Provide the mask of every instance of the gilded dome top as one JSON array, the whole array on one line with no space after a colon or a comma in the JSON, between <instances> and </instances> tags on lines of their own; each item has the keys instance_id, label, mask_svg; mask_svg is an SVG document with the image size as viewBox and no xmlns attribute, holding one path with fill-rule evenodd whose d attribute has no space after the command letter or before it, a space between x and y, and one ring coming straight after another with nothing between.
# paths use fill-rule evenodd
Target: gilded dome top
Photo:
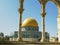
<instances>
[{"instance_id":1,"label":"gilded dome top","mask_svg":"<svg viewBox=\"0 0 60 45\"><path fill-rule=\"evenodd\" d=\"M38 24L36 20L32 18L28 18L22 23L22 27L29 26L39 27L38 26Z\"/></svg>"}]
</instances>

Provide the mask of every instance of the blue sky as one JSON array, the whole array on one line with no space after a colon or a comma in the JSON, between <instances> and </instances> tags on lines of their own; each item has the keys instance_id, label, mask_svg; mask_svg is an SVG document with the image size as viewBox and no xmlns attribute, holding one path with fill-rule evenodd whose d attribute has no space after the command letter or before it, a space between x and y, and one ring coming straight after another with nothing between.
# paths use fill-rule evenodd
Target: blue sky
<instances>
[{"instance_id":1,"label":"blue sky","mask_svg":"<svg viewBox=\"0 0 60 45\"><path fill-rule=\"evenodd\" d=\"M19 4L18 0L0 0L0 32L2 32L6 35L10 35L9 34L14 31L18 31L18 26L19 22L18 18L19 20L19 13L18 12ZM52 2L48 2L46 5L46 9L45 7L46 11L45 24L46 29L45 27L46 32L50 32L48 33L52 36L57 36L57 19L58 11L56 5ZM24 0L24 10L22 18L23 18L22 21L23 23L24 19L31 17L33 17L38 23L39 27L39 31L42 31L42 18L40 14L41 10L41 6L39 2L37 1L39 0Z\"/></svg>"}]
</instances>

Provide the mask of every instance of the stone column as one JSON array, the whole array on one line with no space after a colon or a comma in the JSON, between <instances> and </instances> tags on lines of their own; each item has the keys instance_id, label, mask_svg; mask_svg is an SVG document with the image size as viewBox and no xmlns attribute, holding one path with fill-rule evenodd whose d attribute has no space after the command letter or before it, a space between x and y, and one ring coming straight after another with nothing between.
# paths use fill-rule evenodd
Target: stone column
<instances>
[{"instance_id":1,"label":"stone column","mask_svg":"<svg viewBox=\"0 0 60 45\"><path fill-rule=\"evenodd\" d=\"M24 0L19 0L20 4L20 8L18 10L19 14L20 12L19 19L19 25L18 36L18 41L22 41L21 35L21 31L22 19L22 14L24 9L23 8L23 4Z\"/></svg>"},{"instance_id":2,"label":"stone column","mask_svg":"<svg viewBox=\"0 0 60 45\"><path fill-rule=\"evenodd\" d=\"M45 16L46 14L44 10L45 10L45 6L44 8L45 5L42 5L42 14L41 12L42 20L42 37L41 42L45 42L46 41L45 38Z\"/></svg>"},{"instance_id":3,"label":"stone column","mask_svg":"<svg viewBox=\"0 0 60 45\"><path fill-rule=\"evenodd\" d=\"M57 22L58 34L58 42L60 42L60 6L58 9L58 13Z\"/></svg>"},{"instance_id":4,"label":"stone column","mask_svg":"<svg viewBox=\"0 0 60 45\"><path fill-rule=\"evenodd\" d=\"M42 22L42 37L41 42L45 42L46 41L45 36L45 15L46 15L45 11L45 7L46 1L42 0L37 0L40 2L41 6L41 10Z\"/></svg>"}]
</instances>

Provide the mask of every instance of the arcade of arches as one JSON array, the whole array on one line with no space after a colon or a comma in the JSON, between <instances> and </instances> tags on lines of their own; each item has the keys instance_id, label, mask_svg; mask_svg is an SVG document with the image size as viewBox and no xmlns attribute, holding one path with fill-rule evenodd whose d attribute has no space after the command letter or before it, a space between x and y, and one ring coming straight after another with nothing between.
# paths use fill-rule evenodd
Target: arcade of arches
<instances>
[{"instance_id":1,"label":"arcade of arches","mask_svg":"<svg viewBox=\"0 0 60 45\"><path fill-rule=\"evenodd\" d=\"M45 38L45 19L44 21L46 13L45 11L45 7L48 1L49 2L50 1L54 3L56 6L58 10L57 22L58 30L58 40L60 43L60 0L38 0L41 5L41 9L42 21L42 29L43 27L42 32L42 37L41 41L43 42L46 41Z\"/></svg>"},{"instance_id":2,"label":"arcade of arches","mask_svg":"<svg viewBox=\"0 0 60 45\"><path fill-rule=\"evenodd\" d=\"M57 22L58 30L58 40L60 43L60 0L38 0L41 5L41 10L42 22L42 39L41 40L42 42L46 41L45 38L45 14L46 16L45 8L46 4L48 1L52 1L56 6L58 10ZM24 10L23 8L23 4L24 0L19 0L20 4L20 7L18 11L19 11L20 15L20 18L19 21L20 19L19 23L20 22L18 34L18 41L22 41L21 36L21 28L22 18L22 14Z\"/></svg>"}]
</instances>

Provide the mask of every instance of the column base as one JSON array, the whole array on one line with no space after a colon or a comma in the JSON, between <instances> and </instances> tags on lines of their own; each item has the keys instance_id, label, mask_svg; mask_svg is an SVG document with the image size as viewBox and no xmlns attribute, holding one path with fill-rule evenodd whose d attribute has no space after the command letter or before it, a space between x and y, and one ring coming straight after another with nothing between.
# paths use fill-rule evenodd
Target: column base
<instances>
[{"instance_id":1,"label":"column base","mask_svg":"<svg viewBox=\"0 0 60 45\"><path fill-rule=\"evenodd\" d=\"M47 42L47 40L45 39L41 39L41 42Z\"/></svg>"},{"instance_id":2,"label":"column base","mask_svg":"<svg viewBox=\"0 0 60 45\"><path fill-rule=\"evenodd\" d=\"M17 41L22 42L22 38L18 38Z\"/></svg>"}]
</instances>

